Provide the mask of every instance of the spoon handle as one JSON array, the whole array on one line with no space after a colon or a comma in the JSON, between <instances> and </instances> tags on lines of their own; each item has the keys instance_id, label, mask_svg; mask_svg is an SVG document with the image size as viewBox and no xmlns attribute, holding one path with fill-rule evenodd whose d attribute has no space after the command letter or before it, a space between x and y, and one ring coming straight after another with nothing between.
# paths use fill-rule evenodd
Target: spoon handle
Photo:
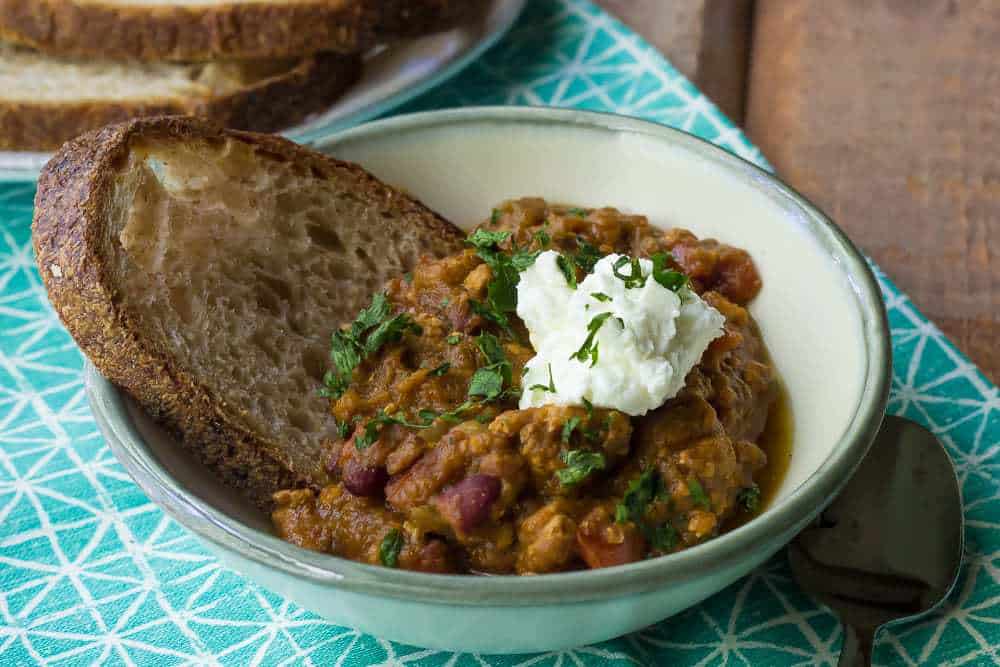
<instances>
[{"instance_id":1,"label":"spoon handle","mask_svg":"<svg viewBox=\"0 0 1000 667\"><path fill-rule=\"evenodd\" d=\"M844 623L844 639L837 667L870 667L874 636L872 632L860 632L852 625Z\"/></svg>"}]
</instances>

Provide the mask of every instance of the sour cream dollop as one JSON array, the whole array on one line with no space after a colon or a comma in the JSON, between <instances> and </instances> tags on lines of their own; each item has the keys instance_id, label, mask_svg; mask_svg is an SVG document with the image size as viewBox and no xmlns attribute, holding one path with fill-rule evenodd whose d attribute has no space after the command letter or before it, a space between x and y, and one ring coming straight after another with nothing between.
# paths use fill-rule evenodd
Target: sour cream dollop
<instances>
[{"instance_id":1,"label":"sour cream dollop","mask_svg":"<svg viewBox=\"0 0 1000 667\"><path fill-rule=\"evenodd\" d=\"M573 290L558 265L559 253L550 250L539 255L534 264L521 274L517 290L517 313L527 327L537 356L528 361L522 383L521 409L549 404L564 405L584 405L585 399L595 406L616 409L633 416L642 415L666 402L683 388L687 373L697 364L710 342L722 334L725 317L686 286L674 293L652 278L653 263L646 259L638 260L645 284L631 287L613 272L620 255L610 254L597 262L593 271ZM596 329L588 349L597 346L596 363L589 353L584 361L574 357L588 339L588 325ZM618 271L628 273L630 266Z\"/></svg>"}]
</instances>

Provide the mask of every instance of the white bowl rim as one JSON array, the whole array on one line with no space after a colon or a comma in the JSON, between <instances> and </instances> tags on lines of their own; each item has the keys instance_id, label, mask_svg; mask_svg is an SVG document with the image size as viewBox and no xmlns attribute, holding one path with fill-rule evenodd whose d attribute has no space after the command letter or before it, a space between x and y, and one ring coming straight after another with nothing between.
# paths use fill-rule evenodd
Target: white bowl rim
<instances>
[{"instance_id":1,"label":"white bowl rim","mask_svg":"<svg viewBox=\"0 0 1000 667\"><path fill-rule=\"evenodd\" d=\"M802 222L813 239L838 258L837 264L849 280L863 322L865 372L856 412L826 459L793 491L750 522L702 544L669 555L617 567L532 576L499 576L437 575L374 566L303 549L228 516L179 485L151 453L128 414L123 393L86 363L86 388L96 419L115 455L145 493L185 527L218 546L264 566L347 591L422 602L468 605L525 606L555 603L566 604L625 596L695 579L708 572L734 566L759 545L771 543L815 517L840 490L863 459L881 423L888 397L891 368L891 344L887 318L878 283L868 263L839 227L800 194L759 167L691 134L655 123L612 114L539 107L470 107L404 115L365 124L330 137L316 147L327 152L341 141L373 138L406 130L465 123L552 124L576 126L604 132L620 132L650 136L687 148L706 160L725 166L747 183L793 201L805 214Z\"/></svg>"}]
</instances>

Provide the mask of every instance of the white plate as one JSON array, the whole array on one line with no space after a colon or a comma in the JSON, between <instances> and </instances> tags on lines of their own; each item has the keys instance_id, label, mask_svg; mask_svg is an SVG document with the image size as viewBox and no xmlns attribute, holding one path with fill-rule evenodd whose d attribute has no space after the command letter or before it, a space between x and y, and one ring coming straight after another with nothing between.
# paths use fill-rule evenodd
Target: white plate
<instances>
[{"instance_id":1,"label":"white plate","mask_svg":"<svg viewBox=\"0 0 1000 667\"><path fill-rule=\"evenodd\" d=\"M496 42L509 30L528 0L494 0L481 22L377 50L366 57L362 79L330 108L309 118L305 122L283 132L285 136L302 143L315 143L335 132L383 114L454 76ZM52 154L44 152L0 152L0 180L34 180Z\"/></svg>"}]
</instances>

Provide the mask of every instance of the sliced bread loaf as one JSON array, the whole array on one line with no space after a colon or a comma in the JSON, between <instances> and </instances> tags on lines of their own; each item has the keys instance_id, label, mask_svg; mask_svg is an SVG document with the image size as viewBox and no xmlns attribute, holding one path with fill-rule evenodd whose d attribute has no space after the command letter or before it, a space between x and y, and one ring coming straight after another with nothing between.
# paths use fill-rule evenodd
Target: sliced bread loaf
<instances>
[{"instance_id":1,"label":"sliced bread loaf","mask_svg":"<svg viewBox=\"0 0 1000 667\"><path fill-rule=\"evenodd\" d=\"M205 117L226 126L255 131L281 130L330 105L361 75L360 57L324 54L297 59L245 62L216 62L196 64L121 63L99 60L76 61L42 55L33 50L0 43L0 150L52 150L73 137L95 128L136 117L165 114L186 114Z\"/></svg>"},{"instance_id":2,"label":"sliced bread loaf","mask_svg":"<svg viewBox=\"0 0 1000 667\"><path fill-rule=\"evenodd\" d=\"M395 37L418 35L448 29L478 13L488 3L483 0L0 0L0 37L53 54L73 56L147 60L200 61L222 58L247 59L301 56L321 51L356 53Z\"/></svg>"},{"instance_id":3,"label":"sliced bread loaf","mask_svg":"<svg viewBox=\"0 0 1000 667\"><path fill-rule=\"evenodd\" d=\"M37 191L33 236L38 265L53 306L83 351L104 375L123 388L226 481L238 487L264 508L277 488L328 482L323 440L334 433L328 402L318 395L328 363L330 336L338 325L352 320L389 278L408 272L421 256L443 256L462 247L464 234L415 200L383 184L357 166L340 162L277 137L222 130L194 119L160 118L137 120L86 135L64 146L43 170Z\"/></svg>"}]
</instances>

